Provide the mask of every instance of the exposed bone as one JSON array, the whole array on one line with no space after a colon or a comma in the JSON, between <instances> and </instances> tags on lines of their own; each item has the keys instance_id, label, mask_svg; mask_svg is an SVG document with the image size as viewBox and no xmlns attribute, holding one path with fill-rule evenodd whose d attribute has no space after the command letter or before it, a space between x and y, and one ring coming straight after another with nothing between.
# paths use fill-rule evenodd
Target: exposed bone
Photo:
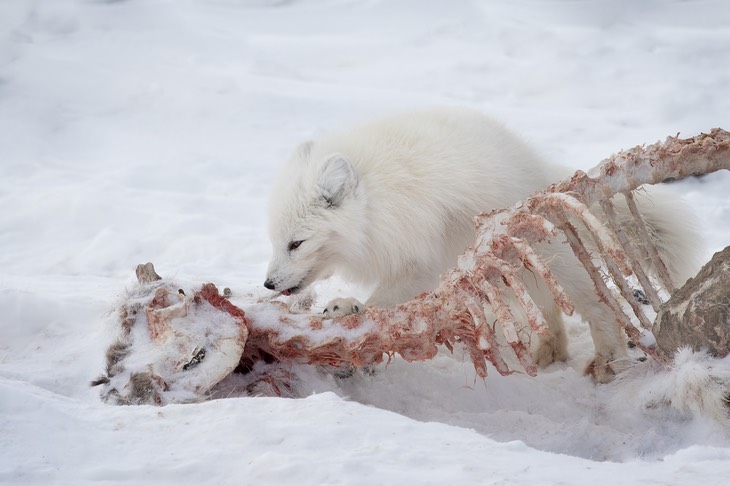
<instances>
[{"instance_id":1,"label":"exposed bone","mask_svg":"<svg viewBox=\"0 0 730 486\"><path fill-rule=\"evenodd\" d=\"M643 288L646 296L655 311L658 311L662 302L657 292L652 285L646 273L643 269L640 263L641 261L635 250L629 242L623 227L618 223L613 206L610 200L603 200L599 202L607 217L607 221L611 229L616 233L617 237L627 256L632 263L632 269ZM646 252L646 249L641 245L640 251Z\"/></svg>"},{"instance_id":2,"label":"exposed bone","mask_svg":"<svg viewBox=\"0 0 730 486\"><path fill-rule=\"evenodd\" d=\"M240 365L251 367L258 361L328 365L348 364L362 368L398 354L408 361L434 358L440 345L453 350L453 343L461 343L480 377L486 377L488 361L502 374L514 373L508 362L515 358L524 372L531 375L537 372L528 352L530 334L517 328L509 302L515 300L526 316L530 327L539 333L546 330L545 320L521 279L528 272L536 272L551 291L557 305L569 315L574 308L554 275L531 247L553 237L561 231L593 281L599 298L613 310L617 322L640 347L641 334L607 286L601 272L571 221L578 220L589 229L615 283L627 301L631 302L623 276L634 273L654 306L660 300L638 258L617 226L609 201L615 194L624 194L643 243L647 248L665 286L670 290L675 287L663 265L630 193L640 186L730 168L730 133L716 128L709 133L683 140L674 137L647 147L638 147L612 156L588 173L581 172L507 209L496 210L477 216L477 243L460 257L457 268L446 275L436 291L426 293L393 309L367 308L363 314L328 319L318 316L291 313L283 303L271 302L248 306L245 313L206 285L190 300L169 290L176 287L162 284L151 263L137 268L140 285L151 293L144 314L132 303L119 313L123 339L131 340L134 325L142 321L150 326L147 331L157 346L168 345L173 339L163 339L176 316L186 315L201 298L248 330L226 336L231 349L242 350ZM601 202L609 224L604 227L588 209ZM140 395L147 397L148 386L159 387L167 378L159 375L153 380L145 380ZM96 382L112 390L118 377L106 376ZM642 347L649 355L661 361L666 358L654 349ZM209 389L198 384L195 393L204 393ZM192 358L199 356L196 346L192 348ZM176 363L175 370L184 368L183 363ZM647 322L637 314L644 327ZM195 339L209 339L204 334ZM213 349L217 343L206 343ZM228 361L232 353L224 353Z\"/></svg>"},{"instance_id":3,"label":"exposed bone","mask_svg":"<svg viewBox=\"0 0 730 486\"><path fill-rule=\"evenodd\" d=\"M156 272L152 263L150 262L144 264L139 264L136 268L136 275L139 283L148 283L163 279Z\"/></svg>"},{"instance_id":4,"label":"exposed bone","mask_svg":"<svg viewBox=\"0 0 730 486\"><path fill-rule=\"evenodd\" d=\"M439 289L393 309L367 309L364 315L349 316L325 322L316 317L309 317L309 329L292 333L292 318L283 308L279 316L289 324L281 327L266 325L259 327L261 321L249 311L256 343L253 347L260 347L279 359L297 358L312 363L348 362L360 366L380 361L383 354L400 353L406 360L427 359L435 354L437 345L451 346L454 341L465 345L479 376L486 376L485 360L491 362L501 374L513 372L502 355L507 349L516 355L526 373L534 372L529 356L524 353L527 343L516 345L512 326L505 323L509 318L504 305L504 287L509 286L525 310L532 328L543 329L544 319L517 277L523 269L537 270L551 289L556 301L568 313L573 310L554 276L526 248L555 234L556 227L563 231L582 264L592 277L599 297L613 309L618 323L639 346L641 334L604 282L604 275L594 264L588 251L569 221L573 216L581 220L617 263L612 273L613 280L624 280L620 273L629 274L642 265L636 257L627 256L622 237L609 227L602 226L586 208L619 194L626 194L631 214L638 215L631 192L642 185L730 168L730 133L715 128L709 133L683 140L671 136L665 142L621 152L604 161L588 174L581 172L508 209L496 210L477 217L479 232L476 246L461 257L457 268L443 280ZM656 305L658 294L648 279L642 276L638 281ZM489 302L498 324L497 328L488 324L483 302ZM661 278L669 289L675 287L666 271ZM496 328L508 343L507 348L498 344ZM652 253L648 231L639 234ZM320 329L330 337L320 340L312 330ZM653 348L646 348L646 352L657 359L663 359ZM349 331L362 330L355 338L346 338ZM652 256L658 269L663 268L657 254ZM638 318L645 327L648 321ZM636 223L644 224L639 215Z\"/></svg>"},{"instance_id":5,"label":"exposed bone","mask_svg":"<svg viewBox=\"0 0 730 486\"><path fill-rule=\"evenodd\" d=\"M505 246L509 243L519 254L525 267L534 269L539 273L551 291L555 301L558 305L566 314L570 315L574 312L574 308L570 302L566 293L548 267L525 239L501 235L494 238L494 242L502 241L506 240ZM541 328L533 326L537 332L543 331ZM495 245L491 246L495 250Z\"/></svg>"},{"instance_id":6,"label":"exposed bone","mask_svg":"<svg viewBox=\"0 0 730 486\"><path fill-rule=\"evenodd\" d=\"M220 295L213 284L205 284L198 290L189 291L189 296L177 290L178 286L166 280L139 278L140 284L117 309L121 333L107 351L106 373L92 382L92 386L101 386L101 399L113 404L149 404L162 405L167 403L196 401L205 399L214 385L227 376L238 366L249 333L244 313ZM156 275L151 263L144 267ZM139 311L129 312L129 306L139 307Z\"/></svg>"},{"instance_id":7,"label":"exposed bone","mask_svg":"<svg viewBox=\"0 0 730 486\"><path fill-rule=\"evenodd\" d=\"M643 247L648 251L648 254L658 271L658 275L668 292L673 293L676 288L675 284L672 280L664 263L659 255L655 245L638 210L632 193L626 191L624 194L630 211L633 216L642 239L644 243Z\"/></svg>"},{"instance_id":8,"label":"exposed bone","mask_svg":"<svg viewBox=\"0 0 730 486\"><path fill-rule=\"evenodd\" d=\"M588 272L594 283L595 289L602 301L608 305L613 312L619 326L623 328L629 337L639 347L645 352L659 361L663 361L664 356L659 354L652 348L643 347L641 343L641 333L632 323L630 319L623 310L620 303L608 288L601 275L600 269L594 266L587 251L580 240L576 231L570 223L566 223L564 230L571 246L574 252Z\"/></svg>"},{"instance_id":9,"label":"exposed bone","mask_svg":"<svg viewBox=\"0 0 730 486\"><path fill-rule=\"evenodd\" d=\"M614 264L624 275L628 276L632 274L632 270L626 261L626 257L621 248L620 244L608 228L591 213L589 207L584 204L570 194L556 193L532 197L533 207L533 211L548 215L559 214L563 219L567 216L574 215L581 221L588 230L597 247L598 250L608 265Z\"/></svg>"},{"instance_id":10,"label":"exposed bone","mask_svg":"<svg viewBox=\"0 0 730 486\"><path fill-rule=\"evenodd\" d=\"M520 269L508 264L502 260L494 258L489 258L485 256L479 262L474 273L479 283L490 281L483 277L491 274L494 281L493 270L499 271L499 277L506 286L511 288L516 298L526 314L528 318L528 322L535 331L542 334L547 334L548 330L545 320L529 293L527 289L517 273ZM498 296L502 294L502 290L494 284L492 288L496 291ZM477 288L483 288L482 285L477 285Z\"/></svg>"}]
</instances>

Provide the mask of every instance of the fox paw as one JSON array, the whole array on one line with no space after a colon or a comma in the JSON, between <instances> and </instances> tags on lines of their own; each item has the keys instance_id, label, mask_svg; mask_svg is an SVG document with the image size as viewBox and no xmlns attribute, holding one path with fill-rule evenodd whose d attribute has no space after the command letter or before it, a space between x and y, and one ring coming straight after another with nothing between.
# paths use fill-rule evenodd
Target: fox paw
<instances>
[{"instance_id":1,"label":"fox paw","mask_svg":"<svg viewBox=\"0 0 730 486\"><path fill-rule=\"evenodd\" d=\"M583 374L593 377L594 382L603 384L611 382L615 378L616 372L612 366L611 360L603 356L597 355L587 366Z\"/></svg>"},{"instance_id":2,"label":"fox paw","mask_svg":"<svg viewBox=\"0 0 730 486\"><path fill-rule=\"evenodd\" d=\"M323 313L326 317L331 318L340 317L352 314L360 314L364 309L364 305L356 299L352 298L338 298L330 301L326 306Z\"/></svg>"},{"instance_id":3,"label":"fox paw","mask_svg":"<svg viewBox=\"0 0 730 486\"><path fill-rule=\"evenodd\" d=\"M631 366L632 361L627 357L615 357L612 355L608 357L597 354L593 360L588 365L585 370L584 374L591 376L596 383L609 383L619 374Z\"/></svg>"},{"instance_id":4,"label":"fox paw","mask_svg":"<svg viewBox=\"0 0 730 486\"><path fill-rule=\"evenodd\" d=\"M543 368L553 363L567 361L569 357L567 350L567 344L564 338L560 339L550 336L551 337L541 338L533 356L533 360L537 366Z\"/></svg>"}]
</instances>

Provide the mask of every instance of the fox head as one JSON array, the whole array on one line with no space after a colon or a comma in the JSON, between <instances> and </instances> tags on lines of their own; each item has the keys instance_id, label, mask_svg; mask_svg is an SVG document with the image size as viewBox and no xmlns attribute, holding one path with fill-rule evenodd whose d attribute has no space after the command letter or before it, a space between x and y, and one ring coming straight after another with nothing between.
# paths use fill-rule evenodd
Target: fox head
<instances>
[{"instance_id":1,"label":"fox head","mask_svg":"<svg viewBox=\"0 0 730 486\"><path fill-rule=\"evenodd\" d=\"M284 167L274 187L269 206L269 230L273 251L264 287L288 295L297 292L317 280L329 277L343 260L352 241L353 223L348 216L349 209L358 204L360 179L353 163L341 154L314 155L311 143L304 143Z\"/></svg>"}]
</instances>

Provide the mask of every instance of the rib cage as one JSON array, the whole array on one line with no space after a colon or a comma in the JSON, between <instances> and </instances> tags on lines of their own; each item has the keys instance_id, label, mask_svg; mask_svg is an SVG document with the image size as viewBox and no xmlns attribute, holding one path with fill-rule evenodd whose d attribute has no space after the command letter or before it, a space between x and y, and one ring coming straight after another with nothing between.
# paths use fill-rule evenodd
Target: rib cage
<instances>
[{"instance_id":1,"label":"rib cage","mask_svg":"<svg viewBox=\"0 0 730 486\"><path fill-rule=\"evenodd\" d=\"M538 372L529 352L530 333L517 326L512 312L521 309L531 329L538 334L548 334L547 322L522 279L527 268L534 277L544 281L559 309L570 315L575 309L556 276L534 249L535 244L562 234L589 275L599 296L614 312L617 322L640 348L640 331L632 322L633 317L642 327L651 327L650 319L630 295L633 290L625 279L633 274L655 311L663 302L641 262L651 259L661 286L672 292L675 288L637 209L631 192L645 184L655 184L669 178L680 179L693 174L705 174L730 167L730 133L716 128L709 133L683 140L671 136L665 142L621 152L604 161L587 174L582 171L509 208L478 215L476 243L460 257L456 268L443 278L438 289L392 309L366 308L363 314L331 319L293 312L282 302L270 301L237 308L210 283L186 295L174 282L159 277L150 263L137 268L139 285L116 310L120 334L107 351L107 371L91 384L102 387L101 398L116 404L143 403L158 404L205 399L214 395L213 387L234 369L253 370L258 362L366 366L398 354L408 361L431 359L442 345L452 351L454 343L462 343L480 377L487 377L487 361L502 375L521 371L533 376ZM641 245L634 249L617 219L610 198L623 193ZM251 386L265 385L274 395L290 388L288 367L269 367ZM652 358L664 363L674 351L642 347ZM599 268L582 239L589 238L602 259ZM599 218L588 209L599 207L606 214ZM619 298L608 287L608 279L615 285ZM621 301L633 304L627 313Z\"/></svg>"},{"instance_id":2,"label":"rib cage","mask_svg":"<svg viewBox=\"0 0 730 486\"><path fill-rule=\"evenodd\" d=\"M709 133L686 139L671 136L664 142L623 151L607 159L587 173L581 171L509 208L496 210L477 216L477 241L459 259L457 267L444 277L438 289L392 309L367 309L365 313L327 321L320 317L289 314L287 308L278 309L279 320L271 323L270 304L246 309L252 327L242 362L252 362L265 354L281 361L298 360L314 364L350 364L360 366L376 363L396 353L409 361L431 359L441 344L451 350L454 342L461 342L469 354L479 377L487 377L487 360L503 375L518 371L508 365L502 352L512 352L526 373L533 375L537 372L528 350L529 343L516 328L507 301L516 300L524 312L531 328L541 335L547 333L546 320L519 276L526 267L543 279L560 310L571 315L574 308L557 278L533 248L535 244L562 233L592 280L599 296L615 313L617 321L631 339L657 361L666 361L665 355L650 347L642 347L639 331L617 297L608 287L602 269L597 267L580 235L589 234L612 281L642 327L649 328L652 322L632 296L626 277L634 274L653 309L658 310L662 300L641 264L642 259L650 258L657 271L660 285L672 293L676 288L651 239L635 203L632 192L644 185L730 168L730 133L716 128ZM642 244L633 249L617 219L610 198L623 193ZM605 214L606 225L590 211L597 204ZM496 318L496 325L491 325L485 316L490 309ZM578 231L576 224L586 231Z\"/></svg>"}]
</instances>

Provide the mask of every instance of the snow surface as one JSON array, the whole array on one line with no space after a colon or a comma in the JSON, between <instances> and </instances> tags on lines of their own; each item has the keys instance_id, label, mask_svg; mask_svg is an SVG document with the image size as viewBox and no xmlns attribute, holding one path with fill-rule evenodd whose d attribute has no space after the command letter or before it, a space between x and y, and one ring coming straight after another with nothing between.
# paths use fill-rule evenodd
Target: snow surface
<instances>
[{"instance_id":1,"label":"snow surface","mask_svg":"<svg viewBox=\"0 0 730 486\"><path fill-rule=\"evenodd\" d=\"M580 373L592 350L585 323L570 319L571 361L544 369L536 379L520 375L475 380L473 367L458 353L413 365L397 360L374 375L341 380L304 370L307 399L230 398L193 405L118 407L103 404L88 383L103 370L105 349L114 334L107 311L133 282L135 265L151 260L162 275L231 287L241 304L251 295L260 295L269 253L265 213L269 187L278 166L300 141L376 115L437 104L466 105L487 111L516 130L552 159L586 170L617 150L682 132L685 136L730 125L730 7L725 0L530 0L498 1L332 0L5 0L0 3L0 452L0 482L7 484L385 484L724 484L730 472L730 433L707 418L643 408L629 396L592 383ZM730 173L722 173L670 186L697 209L707 243L706 256L730 243ZM334 280L319 286L320 299L359 292Z\"/></svg>"}]
</instances>

